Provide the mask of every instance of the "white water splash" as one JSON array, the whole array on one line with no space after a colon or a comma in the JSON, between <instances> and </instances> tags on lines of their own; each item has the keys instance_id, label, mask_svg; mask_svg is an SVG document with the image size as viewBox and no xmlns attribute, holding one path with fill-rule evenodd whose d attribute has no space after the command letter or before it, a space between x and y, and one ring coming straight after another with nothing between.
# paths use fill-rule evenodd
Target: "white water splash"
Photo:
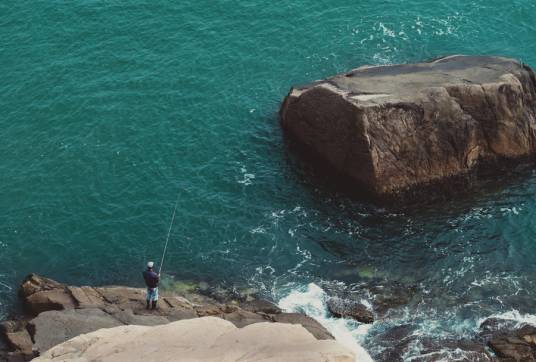
<instances>
[{"instance_id":1,"label":"white water splash","mask_svg":"<svg viewBox=\"0 0 536 362\"><path fill-rule=\"evenodd\" d=\"M478 324L480 325L482 323L487 319L493 318L512 321L516 322L519 325L528 324L536 326L536 315L532 314L522 314L516 309L510 311L502 313L493 314L487 317L480 320Z\"/></svg>"},{"instance_id":2,"label":"white water splash","mask_svg":"<svg viewBox=\"0 0 536 362\"><path fill-rule=\"evenodd\" d=\"M373 362L372 358L358 342L368 331L370 325L360 325L351 320L340 318L333 318L329 317L327 307L325 302L326 298L326 294L323 289L311 282L305 290L295 290L279 301L279 307L288 312L302 312L313 318L323 325L335 338L341 344L353 351L356 357L356 361L363 362Z\"/></svg>"}]
</instances>

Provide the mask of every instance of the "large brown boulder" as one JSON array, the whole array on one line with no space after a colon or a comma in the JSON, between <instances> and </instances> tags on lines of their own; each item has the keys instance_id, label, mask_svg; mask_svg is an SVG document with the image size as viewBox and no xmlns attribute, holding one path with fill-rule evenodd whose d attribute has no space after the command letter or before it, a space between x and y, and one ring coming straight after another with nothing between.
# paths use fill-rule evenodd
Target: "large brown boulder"
<instances>
[{"instance_id":1,"label":"large brown boulder","mask_svg":"<svg viewBox=\"0 0 536 362\"><path fill-rule=\"evenodd\" d=\"M370 193L381 196L394 196L419 185L438 184L453 177L462 179L478 166L494 166L506 160L519 160L534 155L536 150L536 78L534 72L527 66L508 58L484 56L451 56L424 63L386 66L364 66L328 79L292 88L280 110L281 124L286 134L329 165L346 180L351 180L352 191Z\"/></svg>"}]
</instances>

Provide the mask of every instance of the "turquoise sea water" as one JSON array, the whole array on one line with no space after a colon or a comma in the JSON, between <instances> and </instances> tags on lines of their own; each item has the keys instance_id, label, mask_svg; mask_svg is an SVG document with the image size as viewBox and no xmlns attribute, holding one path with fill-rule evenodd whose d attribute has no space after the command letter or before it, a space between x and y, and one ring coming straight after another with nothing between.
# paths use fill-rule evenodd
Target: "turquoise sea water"
<instances>
[{"instance_id":1,"label":"turquoise sea water","mask_svg":"<svg viewBox=\"0 0 536 362\"><path fill-rule=\"evenodd\" d=\"M29 272L37 272L68 283L141 285L139 272L148 258L159 260L177 193L180 201L164 272L178 279L203 280L214 284L250 286L277 300L292 292L297 299L311 297L311 286L332 289L356 288L369 278L419 287L419 300L399 309L388 322L381 322L352 336L378 360L382 358L374 348L376 335L389 326L407 323L418 325L420 334L437 338L473 335L479 318L499 313L534 313L536 261L536 174L529 170L489 180L473 196L396 212L355 201L335 192L324 178L313 175L286 149L276 116L282 99L292 84L307 82L363 65L413 62L453 53L506 55L536 67L536 3L530 0L498 1L280 1L276 2L246 1L26 1L0 2L0 135L0 318L14 309L17 283Z\"/></svg>"}]
</instances>

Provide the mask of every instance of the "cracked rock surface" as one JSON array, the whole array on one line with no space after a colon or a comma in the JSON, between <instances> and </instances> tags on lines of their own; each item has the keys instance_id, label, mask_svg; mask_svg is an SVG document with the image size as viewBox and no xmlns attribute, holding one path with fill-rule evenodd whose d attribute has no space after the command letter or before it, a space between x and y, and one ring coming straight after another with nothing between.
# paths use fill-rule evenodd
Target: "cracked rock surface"
<instances>
[{"instance_id":1,"label":"cracked rock surface","mask_svg":"<svg viewBox=\"0 0 536 362\"><path fill-rule=\"evenodd\" d=\"M440 183L451 177L467 175L479 165L492 167L500 162L525 159L536 154L536 78L533 70L515 60L501 57L455 55L424 63L384 66L364 66L343 74L291 89L280 110L281 124L287 135L312 152L345 178L350 180L356 191L371 192L376 195L394 195L424 184Z\"/></svg>"},{"instance_id":2,"label":"cracked rock surface","mask_svg":"<svg viewBox=\"0 0 536 362\"><path fill-rule=\"evenodd\" d=\"M145 289L116 286L99 287L83 286L68 286L47 278L32 273L22 282L19 293L27 314L16 320L0 322L0 339L6 341L8 350L0 350L0 361L28 361L54 347L75 337L103 329L125 326L159 326L183 320L198 319L204 317L217 317L227 323L240 328L259 323L272 323L301 324L308 334L319 340L330 340L334 337L317 321L305 315L294 313L284 313L276 305L264 300L257 300L246 303L243 310L239 305L222 303L203 295L191 293L187 295L169 294L162 290L158 310L145 310Z\"/></svg>"}]
</instances>

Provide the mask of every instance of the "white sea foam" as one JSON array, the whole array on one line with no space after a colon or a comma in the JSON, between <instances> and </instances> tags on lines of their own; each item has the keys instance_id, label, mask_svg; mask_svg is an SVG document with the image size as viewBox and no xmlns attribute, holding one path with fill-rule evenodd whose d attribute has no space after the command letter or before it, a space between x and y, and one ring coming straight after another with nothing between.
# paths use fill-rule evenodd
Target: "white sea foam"
<instances>
[{"instance_id":1,"label":"white sea foam","mask_svg":"<svg viewBox=\"0 0 536 362\"><path fill-rule=\"evenodd\" d=\"M340 343L353 351L356 356L356 361L364 362L373 361L371 357L366 351L358 342L368 331L370 325L360 325L353 321L348 319L336 318L329 317L326 302L326 294L323 289L311 282L306 289L300 290L294 290L279 301L279 307L288 312L302 312L313 318L323 325L336 339Z\"/></svg>"},{"instance_id":2,"label":"white sea foam","mask_svg":"<svg viewBox=\"0 0 536 362\"><path fill-rule=\"evenodd\" d=\"M248 173L247 169L245 167L241 167L241 171L243 178L242 180L237 181L238 183L243 184L247 186L251 185L253 183L252 180L255 179L255 175L251 173Z\"/></svg>"},{"instance_id":3,"label":"white sea foam","mask_svg":"<svg viewBox=\"0 0 536 362\"><path fill-rule=\"evenodd\" d=\"M501 313L493 314L487 317L480 320L479 325L487 319L492 318L513 321L520 325L524 324L528 324L536 326L536 315L532 314L522 314L517 310L513 309L513 310Z\"/></svg>"},{"instance_id":4,"label":"white sea foam","mask_svg":"<svg viewBox=\"0 0 536 362\"><path fill-rule=\"evenodd\" d=\"M266 234L266 230L265 227L261 226L259 226L251 230L250 231L251 234Z\"/></svg>"},{"instance_id":5,"label":"white sea foam","mask_svg":"<svg viewBox=\"0 0 536 362\"><path fill-rule=\"evenodd\" d=\"M384 36L392 37L393 38L396 36L394 31L390 29L381 22L380 22L378 26L378 28L382 30Z\"/></svg>"}]
</instances>

